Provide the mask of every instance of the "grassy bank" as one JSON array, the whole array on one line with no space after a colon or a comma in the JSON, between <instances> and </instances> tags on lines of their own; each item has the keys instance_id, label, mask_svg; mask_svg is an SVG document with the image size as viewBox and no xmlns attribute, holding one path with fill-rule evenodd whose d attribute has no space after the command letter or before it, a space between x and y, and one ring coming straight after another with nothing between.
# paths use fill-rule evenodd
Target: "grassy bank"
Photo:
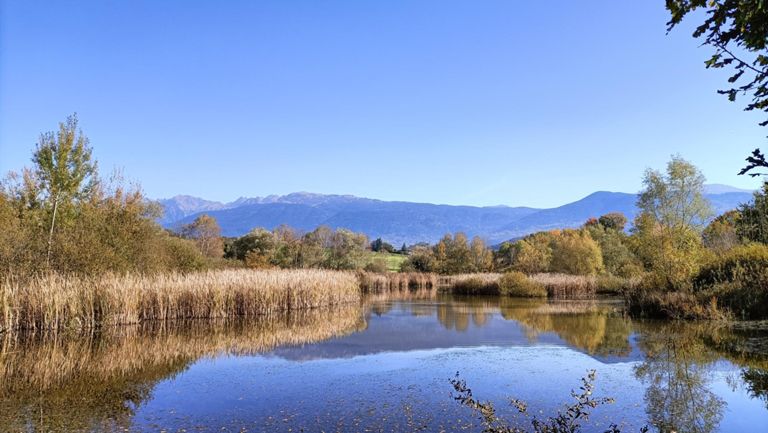
<instances>
[{"instance_id":1,"label":"grassy bank","mask_svg":"<svg viewBox=\"0 0 768 433\"><path fill-rule=\"evenodd\" d=\"M89 278L53 275L22 280L8 277L0 282L0 330L43 330L93 327L140 323L144 321L213 318L250 317L281 311L305 309L360 301L359 283L354 273L318 270L220 270L186 274L172 273L152 276L134 275L111 275Z\"/></svg>"}]
</instances>

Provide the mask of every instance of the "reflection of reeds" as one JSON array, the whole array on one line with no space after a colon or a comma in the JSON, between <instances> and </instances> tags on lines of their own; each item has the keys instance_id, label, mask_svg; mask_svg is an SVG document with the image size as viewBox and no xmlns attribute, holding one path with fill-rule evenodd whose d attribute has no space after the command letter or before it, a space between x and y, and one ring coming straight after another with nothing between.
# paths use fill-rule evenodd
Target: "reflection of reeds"
<instances>
[{"instance_id":1,"label":"reflection of reeds","mask_svg":"<svg viewBox=\"0 0 768 433\"><path fill-rule=\"evenodd\" d=\"M437 287L437 275L430 273L419 273L415 272L407 273L386 273L358 272L358 277L361 290L365 293L398 292L414 291L435 290Z\"/></svg>"},{"instance_id":2,"label":"reflection of reeds","mask_svg":"<svg viewBox=\"0 0 768 433\"><path fill-rule=\"evenodd\" d=\"M27 338L22 334L6 334L0 349L0 396L30 388L39 391L61 387L76 379L101 380L128 375L154 366L171 364L181 359L191 361L201 357L222 354L254 354L269 351L279 346L305 344L324 340L364 329L365 325L361 309L355 305L332 307L238 320L216 320L148 323L140 325L111 328L94 334L84 335L67 335L48 333Z\"/></svg>"},{"instance_id":3,"label":"reflection of reeds","mask_svg":"<svg viewBox=\"0 0 768 433\"><path fill-rule=\"evenodd\" d=\"M53 426L66 426L69 431L92 431L94 423L109 422L120 424L121 428L98 428L107 431L120 430L129 425L133 408L146 399L157 382L173 376L200 358L222 354L252 354L270 351L280 346L313 343L364 329L367 325L358 304L234 320L227 319L175 322L156 322L106 329L87 335L70 335L59 333L46 333L28 337L21 333L6 334L0 341L0 424L10 431L58 431Z\"/></svg>"},{"instance_id":4,"label":"reflection of reeds","mask_svg":"<svg viewBox=\"0 0 768 433\"><path fill-rule=\"evenodd\" d=\"M320 270L220 270L199 273L183 274L174 273L149 276L137 275L111 275L90 278L50 275L22 281L8 277L0 281L0 330L82 328L105 325L132 324L150 320L244 317L249 317L281 311L312 308L359 301L358 281L353 273Z\"/></svg>"}]
</instances>

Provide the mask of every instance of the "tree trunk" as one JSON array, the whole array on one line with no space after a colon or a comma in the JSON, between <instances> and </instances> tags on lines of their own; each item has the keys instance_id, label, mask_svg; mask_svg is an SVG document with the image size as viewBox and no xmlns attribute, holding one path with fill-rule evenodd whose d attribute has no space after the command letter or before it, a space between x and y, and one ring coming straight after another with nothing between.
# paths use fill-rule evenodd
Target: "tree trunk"
<instances>
[{"instance_id":1,"label":"tree trunk","mask_svg":"<svg viewBox=\"0 0 768 433\"><path fill-rule=\"evenodd\" d=\"M59 199L58 193L55 197L53 207L53 211L49 233L47 248L46 266L50 271L50 261L52 249L54 229Z\"/></svg>"}]
</instances>

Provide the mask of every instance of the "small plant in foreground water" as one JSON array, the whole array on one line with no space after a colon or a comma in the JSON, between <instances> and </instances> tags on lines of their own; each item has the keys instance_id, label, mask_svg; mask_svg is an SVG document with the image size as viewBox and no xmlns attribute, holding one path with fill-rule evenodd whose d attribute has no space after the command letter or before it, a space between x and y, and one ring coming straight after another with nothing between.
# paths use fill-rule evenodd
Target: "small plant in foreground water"
<instances>
[{"instance_id":1,"label":"small plant in foreground water","mask_svg":"<svg viewBox=\"0 0 768 433\"><path fill-rule=\"evenodd\" d=\"M570 391L576 402L566 407L564 411L559 411L556 416L540 419L535 416L531 419L532 430L527 430L521 427L511 425L508 421L497 416L492 403L479 401L475 399L471 390L464 380L460 380L458 372L455 378L450 381L457 394L452 397L463 405L479 413L484 427L483 433L576 433L581 431L581 422L589 420L589 411L601 405L610 404L615 400L611 398L596 398L592 397L596 375L596 370L590 370L586 377L582 378L582 385L579 392ZM521 400L511 399L511 405L515 407L521 415L528 416L527 404ZM604 433L620 433L619 427L613 423ZM646 433L649 428L643 427L640 433Z\"/></svg>"}]
</instances>

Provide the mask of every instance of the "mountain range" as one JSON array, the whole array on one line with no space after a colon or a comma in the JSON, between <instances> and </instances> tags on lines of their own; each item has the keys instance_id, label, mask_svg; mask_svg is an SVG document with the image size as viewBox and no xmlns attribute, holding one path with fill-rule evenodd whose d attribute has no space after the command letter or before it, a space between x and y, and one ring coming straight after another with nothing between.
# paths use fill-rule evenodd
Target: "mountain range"
<instances>
[{"instance_id":1,"label":"mountain range","mask_svg":"<svg viewBox=\"0 0 768 433\"><path fill-rule=\"evenodd\" d=\"M631 222L637 212L637 194L599 191L574 202L553 208L541 209L526 207L492 206L485 207L442 205L396 201L385 201L348 195L331 195L302 192L283 195L239 199L227 204L184 195L158 201L166 211L159 221L166 228L174 229L192 221L201 214L207 214L216 218L225 236L241 236L257 226L272 229L282 224L304 231L323 225L366 233L371 238L381 238L395 245L423 242L434 243L446 233L464 232L471 237L476 235L493 244L543 230L578 227L591 217L595 217L611 212L623 212ZM752 200L752 191L721 185L706 185L705 193L717 215Z\"/></svg>"}]
</instances>

